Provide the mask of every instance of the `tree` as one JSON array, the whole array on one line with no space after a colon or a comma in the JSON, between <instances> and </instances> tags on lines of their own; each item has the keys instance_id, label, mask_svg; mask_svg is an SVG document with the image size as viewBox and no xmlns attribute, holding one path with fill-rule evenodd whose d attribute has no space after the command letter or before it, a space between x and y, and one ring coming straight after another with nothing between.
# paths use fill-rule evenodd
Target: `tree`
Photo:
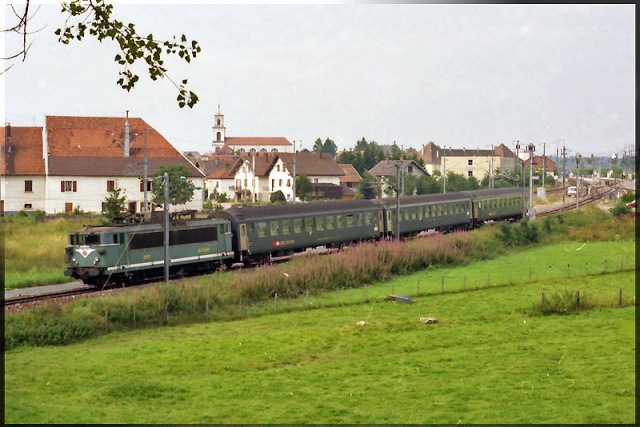
<instances>
[{"instance_id":1,"label":"tree","mask_svg":"<svg viewBox=\"0 0 640 427\"><path fill-rule=\"evenodd\" d=\"M104 217L109 221L110 221L117 217L120 217L126 212L125 205L126 196L121 195L122 189L117 187L113 187L115 188L110 192L108 197L105 200L105 209L103 213Z\"/></svg>"},{"instance_id":2,"label":"tree","mask_svg":"<svg viewBox=\"0 0 640 427\"><path fill-rule=\"evenodd\" d=\"M325 153L329 154L333 157L335 157L337 153L338 148L336 144L332 139L326 138L326 139L323 145L322 152Z\"/></svg>"},{"instance_id":3,"label":"tree","mask_svg":"<svg viewBox=\"0 0 640 427\"><path fill-rule=\"evenodd\" d=\"M323 143L321 139L319 138L317 138L314 143L314 145L311 151L317 154L318 154L322 153L323 149Z\"/></svg>"},{"instance_id":4,"label":"tree","mask_svg":"<svg viewBox=\"0 0 640 427\"><path fill-rule=\"evenodd\" d=\"M179 205L184 204L192 200L195 189L195 186L192 182L185 178L189 172L183 165L174 165L172 166L160 166L154 175L154 184L152 187L152 201L157 205L164 205L164 173L167 172L169 176L169 205Z\"/></svg>"},{"instance_id":5,"label":"tree","mask_svg":"<svg viewBox=\"0 0 640 427\"><path fill-rule=\"evenodd\" d=\"M270 196L270 202L273 203L286 203L286 198L281 190L277 190L279 191L273 192Z\"/></svg>"},{"instance_id":6,"label":"tree","mask_svg":"<svg viewBox=\"0 0 640 427\"><path fill-rule=\"evenodd\" d=\"M62 13L68 15L64 28L58 28L55 32L60 43L68 44L73 40L81 41L87 34L94 37L100 42L109 39L118 43L120 51L113 60L122 66L117 83L120 87L128 91L134 88L139 76L131 71L130 67L137 63L144 63L148 67L149 77L154 81L160 78L167 78L178 90L177 102L181 109L187 104L191 109L198 101L198 96L185 88L189 80L184 79L178 84L170 78L164 65L163 54L175 54L188 63L202 51L196 40L189 41L183 33L178 41L174 35L172 40L158 40L151 33L145 36L137 34L134 23L123 23L113 17L113 5L105 4L104 0L62 2ZM26 0L23 10L19 11L11 4L12 12L18 20L17 24L3 32L15 32L23 37L22 51L2 59L14 59L20 57L25 60L29 49L28 38L32 33L28 27L30 17L30 0Z\"/></svg>"},{"instance_id":7,"label":"tree","mask_svg":"<svg viewBox=\"0 0 640 427\"><path fill-rule=\"evenodd\" d=\"M301 200L306 201L310 200L313 192L313 188L311 180L305 175L298 175L296 178L296 196L300 198Z\"/></svg>"}]
</instances>

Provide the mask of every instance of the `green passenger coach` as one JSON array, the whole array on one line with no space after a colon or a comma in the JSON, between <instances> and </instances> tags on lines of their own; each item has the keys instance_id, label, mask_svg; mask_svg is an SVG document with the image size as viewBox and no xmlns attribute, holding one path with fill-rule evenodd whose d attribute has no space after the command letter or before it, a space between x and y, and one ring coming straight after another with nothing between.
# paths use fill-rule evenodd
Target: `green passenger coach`
<instances>
[{"instance_id":1,"label":"green passenger coach","mask_svg":"<svg viewBox=\"0 0 640 427\"><path fill-rule=\"evenodd\" d=\"M352 242L379 239L383 229L382 208L366 200L306 203L286 205L229 208L212 214L216 217L229 220L234 234L233 248L236 253L235 261L247 264L267 261L289 256L307 249L322 246L329 248L339 247Z\"/></svg>"}]
</instances>

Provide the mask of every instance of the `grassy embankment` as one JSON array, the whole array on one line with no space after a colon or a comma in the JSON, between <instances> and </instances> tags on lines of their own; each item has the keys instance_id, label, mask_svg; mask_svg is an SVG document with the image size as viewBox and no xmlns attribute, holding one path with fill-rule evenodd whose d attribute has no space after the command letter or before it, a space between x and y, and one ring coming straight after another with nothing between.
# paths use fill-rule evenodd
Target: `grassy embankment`
<instances>
[{"instance_id":1,"label":"grassy embankment","mask_svg":"<svg viewBox=\"0 0 640 427\"><path fill-rule=\"evenodd\" d=\"M73 280L65 275L64 251L67 244L67 235L70 231L81 228L85 224L97 223L99 217L86 217L78 219L61 217L39 222L34 216L29 217L8 217L2 218L0 225L4 234L5 254L5 289L11 289L58 283L63 283Z\"/></svg>"},{"instance_id":2,"label":"grassy embankment","mask_svg":"<svg viewBox=\"0 0 640 427\"><path fill-rule=\"evenodd\" d=\"M172 423L304 423L632 423L635 418L635 256L633 219L612 217L598 210L589 210L530 225L497 226L472 233L444 236L402 244L392 243L358 247L337 256L311 257L284 265L238 273L206 276L143 289L131 289L118 297L80 301L63 307L55 304L6 317L5 356L5 417L9 423L113 423L117 422ZM415 305L390 301L389 294L411 294ZM80 341L68 346L30 348L23 346ZM418 319L433 316L440 320L436 325L424 325ZM526 242L551 241L526 249ZM396 276L419 268L414 275Z\"/></svg>"}]
</instances>

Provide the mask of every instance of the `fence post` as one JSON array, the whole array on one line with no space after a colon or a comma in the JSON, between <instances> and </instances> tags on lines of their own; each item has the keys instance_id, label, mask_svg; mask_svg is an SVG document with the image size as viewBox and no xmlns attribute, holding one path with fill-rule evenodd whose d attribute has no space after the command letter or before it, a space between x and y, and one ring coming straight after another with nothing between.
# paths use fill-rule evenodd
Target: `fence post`
<instances>
[{"instance_id":1,"label":"fence post","mask_svg":"<svg viewBox=\"0 0 640 427\"><path fill-rule=\"evenodd\" d=\"M580 294L578 289L576 292L576 304L579 309L580 306Z\"/></svg>"},{"instance_id":2,"label":"fence post","mask_svg":"<svg viewBox=\"0 0 640 427\"><path fill-rule=\"evenodd\" d=\"M545 297L544 293L541 293L541 299L540 303L542 307L544 304Z\"/></svg>"},{"instance_id":3,"label":"fence post","mask_svg":"<svg viewBox=\"0 0 640 427\"><path fill-rule=\"evenodd\" d=\"M109 333L108 332L108 311L105 311L105 332Z\"/></svg>"},{"instance_id":4,"label":"fence post","mask_svg":"<svg viewBox=\"0 0 640 427\"><path fill-rule=\"evenodd\" d=\"M309 306L309 291L307 288L306 293L306 305L308 309Z\"/></svg>"},{"instance_id":5,"label":"fence post","mask_svg":"<svg viewBox=\"0 0 640 427\"><path fill-rule=\"evenodd\" d=\"M135 330L136 326L136 318L135 305L132 305L133 317L133 327Z\"/></svg>"},{"instance_id":6,"label":"fence post","mask_svg":"<svg viewBox=\"0 0 640 427\"><path fill-rule=\"evenodd\" d=\"M585 266L586 270L586 275L589 275L589 266L587 261Z\"/></svg>"},{"instance_id":7,"label":"fence post","mask_svg":"<svg viewBox=\"0 0 640 427\"><path fill-rule=\"evenodd\" d=\"M420 293L420 282L418 279L417 286L417 295L421 294Z\"/></svg>"},{"instance_id":8,"label":"fence post","mask_svg":"<svg viewBox=\"0 0 640 427\"><path fill-rule=\"evenodd\" d=\"M490 271L487 276L487 286L490 286Z\"/></svg>"},{"instance_id":9,"label":"fence post","mask_svg":"<svg viewBox=\"0 0 640 427\"><path fill-rule=\"evenodd\" d=\"M442 276L441 281L441 286L442 292L444 295L444 276Z\"/></svg>"},{"instance_id":10,"label":"fence post","mask_svg":"<svg viewBox=\"0 0 640 427\"><path fill-rule=\"evenodd\" d=\"M278 312L277 311L277 300L278 296L277 291L274 295L274 313Z\"/></svg>"},{"instance_id":11,"label":"fence post","mask_svg":"<svg viewBox=\"0 0 640 427\"><path fill-rule=\"evenodd\" d=\"M510 269L509 274L509 284L512 285L512 273Z\"/></svg>"},{"instance_id":12,"label":"fence post","mask_svg":"<svg viewBox=\"0 0 640 427\"><path fill-rule=\"evenodd\" d=\"M604 262L604 267L603 272L606 272L607 270L607 265L608 261L606 258Z\"/></svg>"},{"instance_id":13,"label":"fence post","mask_svg":"<svg viewBox=\"0 0 640 427\"><path fill-rule=\"evenodd\" d=\"M567 278L571 277L570 276L570 265L568 262L567 267Z\"/></svg>"},{"instance_id":14,"label":"fence post","mask_svg":"<svg viewBox=\"0 0 640 427\"><path fill-rule=\"evenodd\" d=\"M620 307L622 304L622 290L620 287L618 290L619 304Z\"/></svg>"},{"instance_id":15,"label":"fence post","mask_svg":"<svg viewBox=\"0 0 640 427\"><path fill-rule=\"evenodd\" d=\"M529 283L530 283L532 278L532 274L531 267L529 267L528 275L529 279Z\"/></svg>"},{"instance_id":16,"label":"fence post","mask_svg":"<svg viewBox=\"0 0 640 427\"><path fill-rule=\"evenodd\" d=\"M464 279L464 289L466 292L467 284L467 278L465 274Z\"/></svg>"},{"instance_id":17,"label":"fence post","mask_svg":"<svg viewBox=\"0 0 640 427\"><path fill-rule=\"evenodd\" d=\"M166 302L165 307L165 324L168 324L168 310L169 302Z\"/></svg>"},{"instance_id":18,"label":"fence post","mask_svg":"<svg viewBox=\"0 0 640 427\"><path fill-rule=\"evenodd\" d=\"M364 302L367 302L367 286L365 283L364 288Z\"/></svg>"},{"instance_id":19,"label":"fence post","mask_svg":"<svg viewBox=\"0 0 640 427\"><path fill-rule=\"evenodd\" d=\"M622 258L621 262L620 271L623 271L624 269L624 258Z\"/></svg>"}]
</instances>

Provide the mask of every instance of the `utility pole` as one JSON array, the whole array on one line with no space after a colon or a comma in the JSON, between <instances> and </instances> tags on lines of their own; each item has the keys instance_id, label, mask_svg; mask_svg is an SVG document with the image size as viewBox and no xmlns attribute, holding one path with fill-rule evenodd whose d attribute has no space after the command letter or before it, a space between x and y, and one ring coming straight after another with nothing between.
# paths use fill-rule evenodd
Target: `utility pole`
<instances>
[{"instance_id":1,"label":"utility pole","mask_svg":"<svg viewBox=\"0 0 640 427\"><path fill-rule=\"evenodd\" d=\"M293 183L292 187L293 193L293 204L297 203L296 202L296 142L294 139L293 144L294 142L293 162Z\"/></svg>"},{"instance_id":2,"label":"utility pole","mask_svg":"<svg viewBox=\"0 0 640 427\"><path fill-rule=\"evenodd\" d=\"M170 246L169 237L170 236L169 229L169 175L166 171L164 174L164 206L165 214L164 247L164 271L165 283L168 283L169 279L170 256L169 251L169 244Z\"/></svg>"},{"instance_id":3,"label":"utility pole","mask_svg":"<svg viewBox=\"0 0 640 427\"><path fill-rule=\"evenodd\" d=\"M144 201L143 212L145 215L148 211L148 168L147 145L147 127L144 130L144 174L143 178L144 194Z\"/></svg>"},{"instance_id":4,"label":"utility pole","mask_svg":"<svg viewBox=\"0 0 640 427\"><path fill-rule=\"evenodd\" d=\"M563 206L565 202L566 189L565 184L565 180L566 160L566 147L563 143L562 154L562 177L563 197Z\"/></svg>"},{"instance_id":5,"label":"utility pole","mask_svg":"<svg viewBox=\"0 0 640 427\"><path fill-rule=\"evenodd\" d=\"M576 211L579 207L580 187L580 163L581 155L578 153L576 153Z\"/></svg>"},{"instance_id":6,"label":"utility pole","mask_svg":"<svg viewBox=\"0 0 640 427\"><path fill-rule=\"evenodd\" d=\"M542 183L541 185L544 189L545 185L545 179L546 175L545 166L546 146L546 143L543 143L543 148L542 167Z\"/></svg>"},{"instance_id":7,"label":"utility pole","mask_svg":"<svg viewBox=\"0 0 640 427\"><path fill-rule=\"evenodd\" d=\"M533 157L535 150L534 144L530 143L527 147L529 152L530 168L530 185L529 192L530 190L529 203L529 220L532 221L535 219L535 215L533 199Z\"/></svg>"}]
</instances>

